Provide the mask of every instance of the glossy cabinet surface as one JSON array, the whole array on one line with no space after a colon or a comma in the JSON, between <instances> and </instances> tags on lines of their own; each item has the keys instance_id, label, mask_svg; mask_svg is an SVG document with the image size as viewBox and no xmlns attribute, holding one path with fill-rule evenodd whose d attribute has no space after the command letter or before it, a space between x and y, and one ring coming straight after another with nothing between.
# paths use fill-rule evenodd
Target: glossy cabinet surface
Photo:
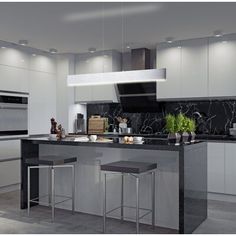
<instances>
[{"instance_id":1,"label":"glossy cabinet surface","mask_svg":"<svg viewBox=\"0 0 236 236\"><path fill-rule=\"evenodd\" d=\"M208 143L208 192L220 193L224 193L224 188L225 178L224 180L225 174L225 156L224 152L225 148L225 144L223 143Z\"/></svg>"}]
</instances>

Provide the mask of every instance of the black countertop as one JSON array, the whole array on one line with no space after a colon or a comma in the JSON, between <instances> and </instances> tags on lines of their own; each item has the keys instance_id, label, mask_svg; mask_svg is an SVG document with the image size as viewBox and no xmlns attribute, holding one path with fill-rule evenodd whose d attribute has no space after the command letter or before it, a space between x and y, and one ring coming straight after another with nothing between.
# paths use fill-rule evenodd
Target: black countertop
<instances>
[{"instance_id":1,"label":"black countertop","mask_svg":"<svg viewBox=\"0 0 236 236\"><path fill-rule=\"evenodd\" d=\"M101 147L114 148L135 149L157 150L179 151L184 149L183 148L187 146L190 147L195 145L201 143L201 141L197 141L194 143L177 145L171 144L165 139L153 139L145 138L143 144L129 144L119 143L115 141L110 143L104 142L86 142L76 141L72 138L68 138L60 140L50 140L45 137L41 137L43 138L24 138L23 137L22 142L28 142L34 144L40 144L61 145L82 146Z\"/></svg>"}]
</instances>

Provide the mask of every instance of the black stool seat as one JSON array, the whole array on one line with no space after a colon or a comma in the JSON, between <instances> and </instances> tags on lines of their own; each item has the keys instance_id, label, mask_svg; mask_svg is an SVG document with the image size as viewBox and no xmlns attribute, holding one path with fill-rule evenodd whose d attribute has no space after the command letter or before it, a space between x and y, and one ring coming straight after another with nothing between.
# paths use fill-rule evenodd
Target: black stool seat
<instances>
[{"instance_id":1,"label":"black stool seat","mask_svg":"<svg viewBox=\"0 0 236 236\"><path fill-rule=\"evenodd\" d=\"M152 170L157 168L157 164L155 163L136 162L132 161L117 161L119 162L114 162L102 165L101 166L101 170L106 171L118 172L125 173L133 173L138 174Z\"/></svg>"},{"instance_id":2,"label":"black stool seat","mask_svg":"<svg viewBox=\"0 0 236 236\"><path fill-rule=\"evenodd\" d=\"M68 163L76 162L78 158L74 157L57 156L55 155L49 155L47 156L41 156L37 158L27 158L25 161L26 164L35 165L50 165L48 166L60 165Z\"/></svg>"}]
</instances>

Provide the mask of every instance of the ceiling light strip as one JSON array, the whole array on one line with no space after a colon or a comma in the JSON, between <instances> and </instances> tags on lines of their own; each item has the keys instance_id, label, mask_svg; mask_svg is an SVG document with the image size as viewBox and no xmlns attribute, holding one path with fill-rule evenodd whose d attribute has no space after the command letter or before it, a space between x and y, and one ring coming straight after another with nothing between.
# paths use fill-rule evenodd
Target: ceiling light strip
<instances>
[{"instance_id":1,"label":"ceiling light strip","mask_svg":"<svg viewBox=\"0 0 236 236\"><path fill-rule=\"evenodd\" d=\"M129 83L148 82L152 82L165 81L166 79L166 69L163 68L161 69L138 70L128 71L111 72L101 73L87 74L69 75L67 78L67 85L70 86L80 86L101 85L110 84Z\"/></svg>"}]
</instances>

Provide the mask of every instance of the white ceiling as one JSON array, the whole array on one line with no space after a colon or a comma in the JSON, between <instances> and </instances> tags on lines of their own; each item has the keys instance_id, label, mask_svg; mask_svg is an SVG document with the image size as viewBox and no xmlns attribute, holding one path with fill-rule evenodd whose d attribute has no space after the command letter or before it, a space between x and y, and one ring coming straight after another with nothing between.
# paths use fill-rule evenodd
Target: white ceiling
<instances>
[{"instance_id":1,"label":"white ceiling","mask_svg":"<svg viewBox=\"0 0 236 236\"><path fill-rule=\"evenodd\" d=\"M29 45L33 47L45 50L52 48L56 48L60 52L85 52L90 47L94 47L98 50L107 49L116 49L121 50L123 44L132 43L134 47L148 46L152 47L159 42L165 41L165 37L173 37L177 40L209 36L216 30L223 30L224 33L236 33L236 3L213 3L203 3L205 2L191 3L184 2L164 3L102 3L96 2L92 3L84 2L54 2L50 3L44 2L33 3L27 2L23 3L17 2L0 2L0 40L16 42L20 39L25 39L29 40Z\"/></svg>"}]
</instances>

